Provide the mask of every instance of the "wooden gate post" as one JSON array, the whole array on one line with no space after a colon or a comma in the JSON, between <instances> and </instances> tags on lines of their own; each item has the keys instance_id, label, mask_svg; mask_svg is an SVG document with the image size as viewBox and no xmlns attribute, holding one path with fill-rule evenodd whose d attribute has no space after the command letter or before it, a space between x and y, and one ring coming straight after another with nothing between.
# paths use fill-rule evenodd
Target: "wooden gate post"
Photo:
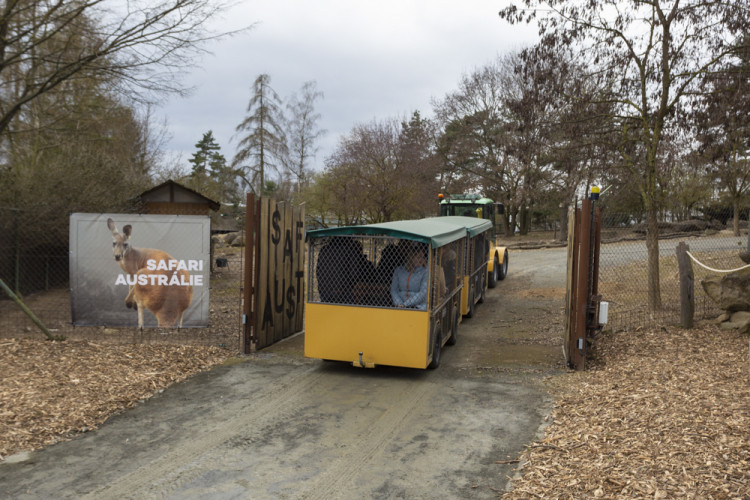
<instances>
[{"instance_id":1,"label":"wooden gate post","mask_svg":"<svg viewBox=\"0 0 750 500\"><path fill-rule=\"evenodd\" d=\"M586 340L589 272L590 260L591 206L591 200L585 199L581 202L580 216L576 230L577 236L578 256L574 304L575 323L573 333L571 337L570 358L570 364L577 370L583 370L585 366L586 349L587 345Z\"/></svg>"},{"instance_id":2,"label":"wooden gate post","mask_svg":"<svg viewBox=\"0 0 750 500\"><path fill-rule=\"evenodd\" d=\"M255 330L257 310L256 305L256 299L258 268L258 240L257 229L259 221L259 202L253 193L247 193L246 202L245 245L243 287L243 309L242 322L243 332L240 352L247 354L253 352L257 339Z\"/></svg>"},{"instance_id":3,"label":"wooden gate post","mask_svg":"<svg viewBox=\"0 0 750 500\"><path fill-rule=\"evenodd\" d=\"M599 207L595 207L591 199L583 199L580 208L571 208L569 214L567 282L566 293L566 316L564 352L568 367L578 370L585 369L588 333L598 329L598 307L601 298L598 294L599 257L601 238L601 211Z\"/></svg>"},{"instance_id":4,"label":"wooden gate post","mask_svg":"<svg viewBox=\"0 0 750 500\"><path fill-rule=\"evenodd\" d=\"M574 336L576 316L575 313L575 282L577 274L577 255L578 249L576 236L578 224L579 213L575 202L568 210L567 256L566 293L565 303L566 308L563 350L567 365L572 368L571 358L575 343L571 340Z\"/></svg>"},{"instance_id":5,"label":"wooden gate post","mask_svg":"<svg viewBox=\"0 0 750 500\"><path fill-rule=\"evenodd\" d=\"M680 294L680 303L681 307L680 314L680 323L683 328L690 329L693 327L694 312L695 308L694 299L694 278L692 264L688 255L689 247L685 242L680 242L676 249L677 259L679 272Z\"/></svg>"}]
</instances>

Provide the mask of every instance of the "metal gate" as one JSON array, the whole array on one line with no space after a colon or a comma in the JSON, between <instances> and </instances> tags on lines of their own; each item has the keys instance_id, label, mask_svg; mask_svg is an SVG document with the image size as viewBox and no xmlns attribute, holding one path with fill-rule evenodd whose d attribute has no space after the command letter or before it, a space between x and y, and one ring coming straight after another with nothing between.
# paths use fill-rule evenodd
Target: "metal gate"
<instances>
[{"instance_id":1,"label":"metal gate","mask_svg":"<svg viewBox=\"0 0 750 500\"><path fill-rule=\"evenodd\" d=\"M302 330L304 314L304 207L297 207L265 197L256 198L254 194L247 194L244 291L243 296L243 332L240 351L247 353L259 350Z\"/></svg>"}]
</instances>

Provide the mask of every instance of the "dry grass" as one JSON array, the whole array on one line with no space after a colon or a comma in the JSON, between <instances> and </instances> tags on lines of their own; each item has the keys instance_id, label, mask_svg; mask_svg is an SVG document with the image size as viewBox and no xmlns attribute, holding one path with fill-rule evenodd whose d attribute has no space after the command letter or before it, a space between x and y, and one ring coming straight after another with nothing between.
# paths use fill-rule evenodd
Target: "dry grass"
<instances>
[{"instance_id":1,"label":"dry grass","mask_svg":"<svg viewBox=\"0 0 750 500\"><path fill-rule=\"evenodd\" d=\"M18 451L33 450L70 438L73 434L97 428L109 417L131 407L173 383L205 370L225 360L229 352L216 347L136 345L101 345L88 341L53 342L38 340L0 339L0 365L3 373L0 379L0 460Z\"/></svg>"},{"instance_id":2,"label":"dry grass","mask_svg":"<svg viewBox=\"0 0 750 500\"><path fill-rule=\"evenodd\" d=\"M599 338L593 368L586 372L565 374L550 380L557 395L557 402L543 439L529 446L523 456L522 477L514 482L512 491L504 499L551 498L655 498L750 499L750 369L747 336L719 330L715 325L707 324L693 330L665 328L639 332L606 333Z\"/></svg>"},{"instance_id":3,"label":"dry grass","mask_svg":"<svg viewBox=\"0 0 750 500\"><path fill-rule=\"evenodd\" d=\"M663 309L654 313L648 310L648 293L647 289L648 273L646 262L640 261L606 267L600 270L599 292L610 305L610 327L614 329L639 327L648 324L678 324L680 319L680 289L679 274L676 256L667 256L659 258L660 286ZM716 317L721 312L705 293L700 283L704 279L719 276L693 263L694 283L694 294L696 305L696 317L700 319ZM735 251L696 251L692 254L707 266L719 269L730 269L743 265Z\"/></svg>"}]
</instances>

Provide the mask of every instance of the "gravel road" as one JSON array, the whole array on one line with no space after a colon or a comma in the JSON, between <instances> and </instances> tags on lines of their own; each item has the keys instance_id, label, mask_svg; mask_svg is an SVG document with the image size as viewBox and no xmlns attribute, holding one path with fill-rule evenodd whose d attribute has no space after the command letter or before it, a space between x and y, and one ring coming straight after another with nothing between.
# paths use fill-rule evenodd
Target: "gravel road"
<instances>
[{"instance_id":1,"label":"gravel road","mask_svg":"<svg viewBox=\"0 0 750 500\"><path fill-rule=\"evenodd\" d=\"M445 348L440 368L426 371L383 367L367 370L302 357L303 335L296 336L259 353L236 360L174 386L79 438L0 463L0 498L251 498L255 499L378 498L498 498L517 468L516 457L538 434L552 405L541 380L563 369L561 342L566 252L559 250L511 251L509 275L461 326L457 346Z\"/></svg>"}]
</instances>

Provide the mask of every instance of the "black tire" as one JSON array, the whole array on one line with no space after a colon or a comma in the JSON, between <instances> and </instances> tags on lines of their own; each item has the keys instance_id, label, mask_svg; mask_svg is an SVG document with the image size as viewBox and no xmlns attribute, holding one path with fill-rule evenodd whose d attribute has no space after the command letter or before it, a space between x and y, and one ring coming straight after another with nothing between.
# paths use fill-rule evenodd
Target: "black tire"
<instances>
[{"instance_id":1,"label":"black tire","mask_svg":"<svg viewBox=\"0 0 750 500\"><path fill-rule=\"evenodd\" d=\"M487 286L482 286L482 290L479 298L478 303L482 304L485 302ZM485 283L481 284L484 285L484 284Z\"/></svg>"},{"instance_id":2,"label":"black tire","mask_svg":"<svg viewBox=\"0 0 750 500\"><path fill-rule=\"evenodd\" d=\"M468 318L472 318L474 316L475 308L474 292L475 292L474 288L472 287L469 294L468 306L468 310L466 314L467 319Z\"/></svg>"},{"instance_id":3,"label":"black tire","mask_svg":"<svg viewBox=\"0 0 750 500\"><path fill-rule=\"evenodd\" d=\"M442 343L440 334L439 325L436 325L434 329L434 343L432 359L428 366L429 369L434 369L438 367L440 363Z\"/></svg>"},{"instance_id":4,"label":"black tire","mask_svg":"<svg viewBox=\"0 0 750 500\"><path fill-rule=\"evenodd\" d=\"M457 341L458 330L460 318L460 314L457 306L453 306L452 328L451 333L446 343L448 345L455 345Z\"/></svg>"},{"instance_id":5,"label":"black tire","mask_svg":"<svg viewBox=\"0 0 750 500\"><path fill-rule=\"evenodd\" d=\"M499 277L499 271L500 273L499 266L500 266L497 254L495 254L493 261L493 271L488 274L488 288L495 288L497 284Z\"/></svg>"},{"instance_id":6,"label":"black tire","mask_svg":"<svg viewBox=\"0 0 750 500\"><path fill-rule=\"evenodd\" d=\"M500 268L498 275L498 280L504 280L507 274L509 262L508 250L505 250L504 255L503 262Z\"/></svg>"}]
</instances>

